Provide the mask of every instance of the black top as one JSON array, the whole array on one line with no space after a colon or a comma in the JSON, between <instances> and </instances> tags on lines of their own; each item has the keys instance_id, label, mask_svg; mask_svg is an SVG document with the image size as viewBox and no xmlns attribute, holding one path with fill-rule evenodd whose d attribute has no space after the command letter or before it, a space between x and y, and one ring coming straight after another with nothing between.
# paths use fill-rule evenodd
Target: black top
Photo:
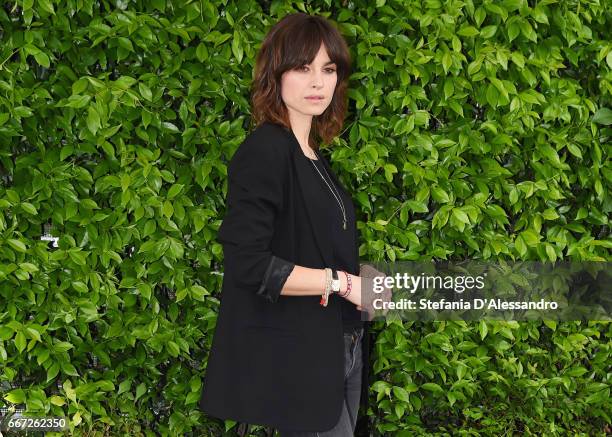
<instances>
[{"instance_id":1,"label":"black top","mask_svg":"<svg viewBox=\"0 0 612 437\"><path fill-rule=\"evenodd\" d=\"M328 216L326 221L331 228L332 243L333 249L333 259L336 265L328 267L338 270L339 279L344 275L340 270L348 271L354 262L355 256L355 238L353 229L355 225L355 214L352 199L339 187L334 182L329 170L323 165L320 159L324 159L319 153L320 160L311 159L301 154L311 162L312 172L312 183L307 185L320 193L321 202L325 202ZM341 307L343 326L343 331L348 332L363 327L363 323L360 312L353 303L340 296L329 297L341 299ZM321 177L322 176L341 197L346 213L346 230L343 229L343 214L337 201L327 185ZM320 171L319 175L312 163Z\"/></svg>"}]
</instances>

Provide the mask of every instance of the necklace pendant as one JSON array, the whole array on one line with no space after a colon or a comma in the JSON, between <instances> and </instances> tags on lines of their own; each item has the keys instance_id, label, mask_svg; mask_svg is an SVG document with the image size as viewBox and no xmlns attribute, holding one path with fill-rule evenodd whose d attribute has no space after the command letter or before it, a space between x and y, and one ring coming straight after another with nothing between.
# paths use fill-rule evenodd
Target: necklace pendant
<instances>
[{"instance_id":1,"label":"necklace pendant","mask_svg":"<svg viewBox=\"0 0 612 437\"><path fill-rule=\"evenodd\" d=\"M343 221L343 229L346 230L346 221Z\"/></svg>"}]
</instances>

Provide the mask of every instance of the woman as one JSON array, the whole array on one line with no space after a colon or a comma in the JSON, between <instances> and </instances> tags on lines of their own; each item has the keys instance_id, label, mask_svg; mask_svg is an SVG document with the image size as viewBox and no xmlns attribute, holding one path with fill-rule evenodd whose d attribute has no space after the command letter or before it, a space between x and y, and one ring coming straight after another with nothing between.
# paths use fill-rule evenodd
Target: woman
<instances>
[{"instance_id":1,"label":"woman","mask_svg":"<svg viewBox=\"0 0 612 437\"><path fill-rule=\"evenodd\" d=\"M224 276L219 314L207 367L200 406L202 410L215 417L277 428L282 437L299 436L348 437L354 434L360 401L366 406L368 381L363 362L367 362L367 326L362 320L357 233L353 203L318 149L317 136L327 143L341 131L346 109L346 96L350 59L346 42L334 26L324 18L297 13L285 17L270 30L257 55L252 100L256 127L238 148L228 166L227 211L217 237L224 250Z\"/></svg>"}]
</instances>

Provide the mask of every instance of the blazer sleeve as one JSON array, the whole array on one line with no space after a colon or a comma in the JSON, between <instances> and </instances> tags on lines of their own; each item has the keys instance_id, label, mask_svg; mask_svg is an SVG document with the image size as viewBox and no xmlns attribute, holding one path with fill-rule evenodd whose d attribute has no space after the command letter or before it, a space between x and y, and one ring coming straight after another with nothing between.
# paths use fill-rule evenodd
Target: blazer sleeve
<instances>
[{"instance_id":1,"label":"blazer sleeve","mask_svg":"<svg viewBox=\"0 0 612 437\"><path fill-rule=\"evenodd\" d=\"M239 287L251 290L265 301L272 303L277 302L283 286L294 267L294 263L278 257L271 252L270 245L275 229L275 222L284 205L285 181L289 174L285 156L279 148L285 145L282 141L275 141L271 138L247 139L237 149L228 166L228 190L226 202L226 213L216 239L224 246L225 276L230 275L233 282Z\"/></svg>"},{"instance_id":2,"label":"blazer sleeve","mask_svg":"<svg viewBox=\"0 0 612 437\"><path fill-rule=\"evenodd\" d=\"M354 274L358 276L359 275L360 267L360 258L359 254L360 240L361 234L358 228L356 223L355 223L354 228L354 237L355 247L356 259L356 263L354 267ZM355 214L355 216L355 222L356 222L357 219Z\"/></svg>"}]
</instances>

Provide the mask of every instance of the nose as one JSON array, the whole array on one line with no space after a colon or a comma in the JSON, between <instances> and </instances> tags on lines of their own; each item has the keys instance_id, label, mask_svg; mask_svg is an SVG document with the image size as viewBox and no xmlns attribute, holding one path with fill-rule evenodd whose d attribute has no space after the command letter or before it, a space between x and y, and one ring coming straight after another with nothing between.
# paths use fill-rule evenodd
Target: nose
<instances>
[{"instance_id":1,"label":"nose","mask_svg":"<svg viewBox=\"0 0 612 437\"><path fill-rule=\"evenodd\" d=\"M314 72L313 75L313 77L311 81L313 86L319 88L323 86L323 73L321 72Z\"/></svg>"}]
</instances>

